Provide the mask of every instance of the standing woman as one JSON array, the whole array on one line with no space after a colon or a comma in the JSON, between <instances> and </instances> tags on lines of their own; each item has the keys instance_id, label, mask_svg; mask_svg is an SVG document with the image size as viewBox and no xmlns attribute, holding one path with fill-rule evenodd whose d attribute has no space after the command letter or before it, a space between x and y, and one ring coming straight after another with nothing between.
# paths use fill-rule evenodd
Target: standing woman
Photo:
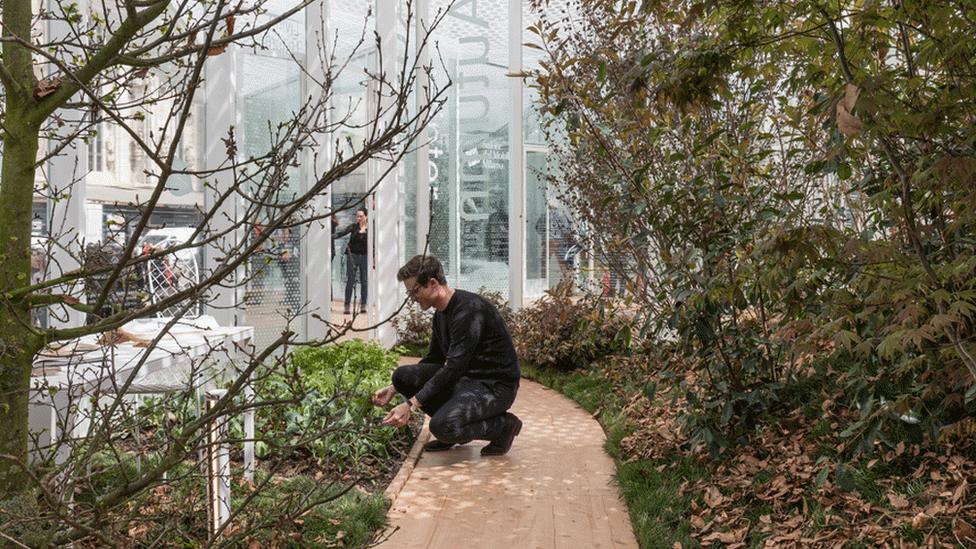
<instances>
[{"instance_id":1,"label":"standing woman","mask_svg":"<svg viewBox=\"0 0 976 549\"><path fill-rule=\"evenodd\" d=\"M361 299L360 300L360 312L365 313L367 301L367 235L368 225L367 212L365 208L358 208L356 212L356 221L345 228L334 232L334 238L341 238L347 234L351 235L346 249L347 259L347 277L345 289L344 314L350 314L350 307L356 271L358 268L359 274Z\"/></svg>"}]
</instances>

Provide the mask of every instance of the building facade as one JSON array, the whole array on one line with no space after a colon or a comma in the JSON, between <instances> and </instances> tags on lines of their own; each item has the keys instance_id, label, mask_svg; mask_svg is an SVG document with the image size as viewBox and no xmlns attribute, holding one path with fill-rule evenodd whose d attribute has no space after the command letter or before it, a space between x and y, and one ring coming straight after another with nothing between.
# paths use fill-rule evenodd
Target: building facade
<instances>
[{"instance_id":1,"label":"building facade","mask_svg":"<svg viewBox=\"0 0 976 549\"><path fill-rule=\"evenodd\" d=\"M443 108L421 133L412 150L394 165L375 158L331 187L320 205L335 212L341 226L352 222L356 207L364 206L370 214L367 317L371 324L390 317L406 297L395 277L397 268L412 256L425 250L443 260L452 287L499 292L516 308L542 294L562 276L550 251L552 198L546 183L550 168L530 88L517 75L535 64L524 28L533 21L528 3L521 0L412 0L316 1L259 39L261 48L231 47L206 62L205 81L178 154L181 165L201 169L218 165L227 155L221 139L233 126L241 159L260 154L269 146L268 128L295 115L306 101L321 93L322 50L348 63L332 82L333 116L345 116L348 122L292 171L289 181L296 193L307 187L336 154L352 152L369 129L360 123L383 109L382 98L363 75L365 70L396 74L415 55L432 66L430 74L418 70L417 89L450 83ZM309 337L324 335L316 318L335 318L335 302L341 300L346 282L345 241L337 241L333 259L330 232L314 228L279 237L279 245L292 249L292 263L268 266L250 263L239 276L248 282L238 290L222 290L210 312L223 324L255 324L259 341L269 341L281 331L282 307L301 312L292 328ZM81 228L87 242L127 238L113 229L136 215L155 183L146 167L146 158L127 135L107 121L100 124L92 137L72 150L73 158L57 160L46 172L52 181L84 165L79 195L84 197L84 207L58 213L40 192L34 207L38 233L53 223L65 222ZM153 227L193 227L214 199L213 192L193 177L172 180L149 224ZM391 327L385 324L367 334L388 344L395 342ZM287 11L295 4L287 0L270 1L266 18ZM150 136L157 113L146 111L142 123L132 126ZM426 44L416 38L437 18L441 21ZM217 259L201 257L202 273ZM244 240L253 236L242 228L235 237ZM417 109L425 96L413 90Z\"/></svg>"}]
</instances>

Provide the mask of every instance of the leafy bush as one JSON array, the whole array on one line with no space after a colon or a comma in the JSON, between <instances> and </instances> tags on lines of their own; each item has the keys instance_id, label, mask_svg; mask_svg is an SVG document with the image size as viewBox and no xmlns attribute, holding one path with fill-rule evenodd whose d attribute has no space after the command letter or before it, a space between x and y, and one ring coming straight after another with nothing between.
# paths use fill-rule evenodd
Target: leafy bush
<instances>
[{"instance_id":1,"label":"leafy bush","mask_svg":"<svg viewBox=\"0 0 976 549\"><path fill-rule=\"evenodd\" d=\"M595 254L623 258L634 273L628 292L647 321L638 328L663 353L658 363L685 397L688 433L715 450L792 405L807 406L792 393L815 376L827 375L840 383L830 398L844 404L858 418L841 427L854 448L868 450L917 439L921 429L934 441L940 427L976 413L976 193L976 131L971 119L974 96L960 91L976 83L968 59L943 45L964 43L971 53L971 16L950 6L923 10L906 4L698 3L693 9L629 10L614 2L570 2L581 15L572 26L545 11L530 31L546 62L535 79L552 157L560 169L549 180L584 226ZM817 20L820 27L809 35L792 33L796 20ZM550 339L563 342L569 331L552 319Z\"/></svg>"},{"instance_id":2,"label":"leafy bush","mask_svg":"<svg viewBox=\"0 0 976 549\"><path fill-rule=\"evenodd\" d=\"M362 547L384 523L386 504L382 494L367 494L358 490L349 490L348 483L329 476L297 474L292 470L272 475L266 470L257 470L253 483L238 479L234 468L232 484L234 518L222 532L219 545L229 547L340 547ZM205 488L207 480L198 465L182 462L172 472L170 478L154 486L144 494L116 510L101 533L108 539L125 540L127 548L151 546L155 540L166 539L165 547L198 547L204 545L208 535ZM99 486L117 486L132 478L112 464L121 456L105 455L92 474L98 480L76 494L80 507L85 507L99 491ZM13 534L31 547L47 547L49 543L38 530L39 522L34 515L23 514L32 518L30 529L1 531ZM104 546L102 540L91 540L91 544L82 542L83 547ZM132 467L133 457L124 455L123 467ZM3 518L4 502L0 501L0 518ZM29 506L18 512L31 511Z\"/></svg>"},{"instance_id":3,"label":"leafy bush","mask_svg":"<svg viewBox=\"0 0 976 549\"><path fill-rule=\"evenodd\" d=\"M406 348L413 352L423 352L429 345L431 338L431 320L434 313L422 311L416 303L410 301L391 322L397 334L397 344Z\"/></svg>"},{"instance_id":4,"label":"leafy bush","mask_svg":"<svg viewBox=\"0 0 976 549\"><path fill-rule=\"evenodd\" d=\"M514 321L514 313L511 308L508 301L500 292L487 290L485 287L481 287L477 293L495 306L498 310L504 322L510 327Z\"/></svg>"},{"instance_id":5,"label":"leafy bush","mask_svg":"<svg viewBox=\"0 0 976 549\"><path fill-rule=\"evenodd\" d=\"M295 352L285 373L273 373L260 379L256 385L259 400L280 400L283 405L260 410L257 415L256 432L266 437L257 444L259 456L275 455L284 456L290 451L308 452L318 460L346 468L355 468L365 457L387 457L389 443L399 435L397 430L377 425L386 412L370 404L369 398L376 389L389 384L391 373L397 364L397 355L380 347L376 342L351 341L315 348L304 348Z\"/></svg>"},{"instance_id":6,"label":"leafy bush","mask_svg":"<svg viewBox=\"0 0 976 549\"><path fill-rule=\"evenodd\" d=\"M46 547L50 545L53 538L57 532L57 521L53 518L38 519L40 512L38 501L40 495L31 491L26 491L9 499L0 499L0 522L3 526L0 531L9 537L0 536L0 546L5 546L13 538L25 547Z\"/></svg>"},{"instance_id":7,"label":"leafy bush","mask_svg":"<svg viewBox=\"0 0 976 549\"><path fill-rule=\"evenodd\" d=\"M549 291L532 305L516 314L511 325L517 350L521 360L537 366L568 370L582 367L602 357L631 349L632 335L629 317L596 297L586 296L577 299L572 296L572 282L566 281Z\"/></svg>"}]
</instances>

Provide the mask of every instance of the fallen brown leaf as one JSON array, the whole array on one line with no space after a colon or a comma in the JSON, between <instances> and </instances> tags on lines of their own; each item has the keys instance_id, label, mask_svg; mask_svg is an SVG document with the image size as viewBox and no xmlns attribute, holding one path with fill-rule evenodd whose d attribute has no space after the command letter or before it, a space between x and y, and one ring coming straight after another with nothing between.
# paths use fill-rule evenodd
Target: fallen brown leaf
<instances>
[{"instance_id":1,"label":"fallen brown leaf","mask_svg":"<svg viewBox=\"0 0 976 549\"><path fill-rule=\"evenodd\" d=\"M58 77L53 77L51 78L46 78L39 81L34 91L34 96L39 99L49 96L59 89L62 83L61 79Z\"/></svg>"},{"instance_id":2,"label":"fallen brown leaf","mask_svg":"<svg viewBox=\"0 0 976 549\"><path fill-rule=\"evenodd\" d=\"M965 496L968 486L967 480L963 480L957 488L953 491L951 500L954 504L958 502Z\"/></svg>"},{"instance_id":3,"label":"fallen brown leaf","mask_svg":"<svg viewBox=\"0 0 976 549\"><path fill-rule=\"evenodd\" d=\"M704 501L707 506L711 508L714 508L722 504L724 498L719 490L715 486L711 486L706 489L704 496Z\"/></svg>"},{"instance_id":4,"label":"fallen brown leaf","mask_svg":"<svg viewBox=\"0 0 976 549\"><path fill-rule=\"evenodd\" d=\"M963 544L963 546L972 547L976 542L976 529L969 523L962 519L955 519L953 526L953 532L959 542Z\"/></svg>"},{"instance_id":5,"label":"fallen brown leaf","mask_svg":"<svg viewBox=\"0 0 976 549\"><path fill-rule=\"evenodd\" d=\"M929 521L929 517L923 512L918 512L913 518L911 522L912 528L918 530L924 527Z\"/></svg>"},{"instance_id":6,"label":"fallen brown leaf","mask_svg":"<svg viewBox=\"0 0 976 549\"><path fill-rule=\"evenodd\" d=\"M906 498L898 494L892 493L888 493L887 498L890 504L896 509L904 509L908 507L909 503Z\"/></svg>"}]
</instances>

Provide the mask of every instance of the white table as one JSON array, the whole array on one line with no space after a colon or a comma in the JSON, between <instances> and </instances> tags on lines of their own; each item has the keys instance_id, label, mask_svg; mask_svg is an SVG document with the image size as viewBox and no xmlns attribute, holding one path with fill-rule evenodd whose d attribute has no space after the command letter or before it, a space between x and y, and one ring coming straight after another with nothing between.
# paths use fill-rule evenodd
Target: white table
<instances>
[{"instance_id":1,"label":"white table","mask_svg":"<svg viewBox=\"0 0 976 549\"><path fill-rule=\"evenodd\" d=\"M32 434L38 436L38 448L44 448L59 440L59 433L68 433L73 437L84 437L88 432L91 421L85 405L93 394L113 397L192 390L197 391L214 388L221 378L232 373L234 361L250 354L254 332L251 326L221 327L210 317L181 320L170 329L150 351L144 343L125 342L112 345L99 345L97 335L87 336L68 343L56 353L42 353L35 357L31 397L30 423ZM152 342L171 319L153 318L127 323L122 329L145 342ZM244 413L245 441L245 471L248 476L253 475L254 459L254 424L253 411ZM60 461L68 457L65 444L56 459ZM253 398L253 390L248 386L244 393L246 398Z\"/></svg>"}]
</instances>

